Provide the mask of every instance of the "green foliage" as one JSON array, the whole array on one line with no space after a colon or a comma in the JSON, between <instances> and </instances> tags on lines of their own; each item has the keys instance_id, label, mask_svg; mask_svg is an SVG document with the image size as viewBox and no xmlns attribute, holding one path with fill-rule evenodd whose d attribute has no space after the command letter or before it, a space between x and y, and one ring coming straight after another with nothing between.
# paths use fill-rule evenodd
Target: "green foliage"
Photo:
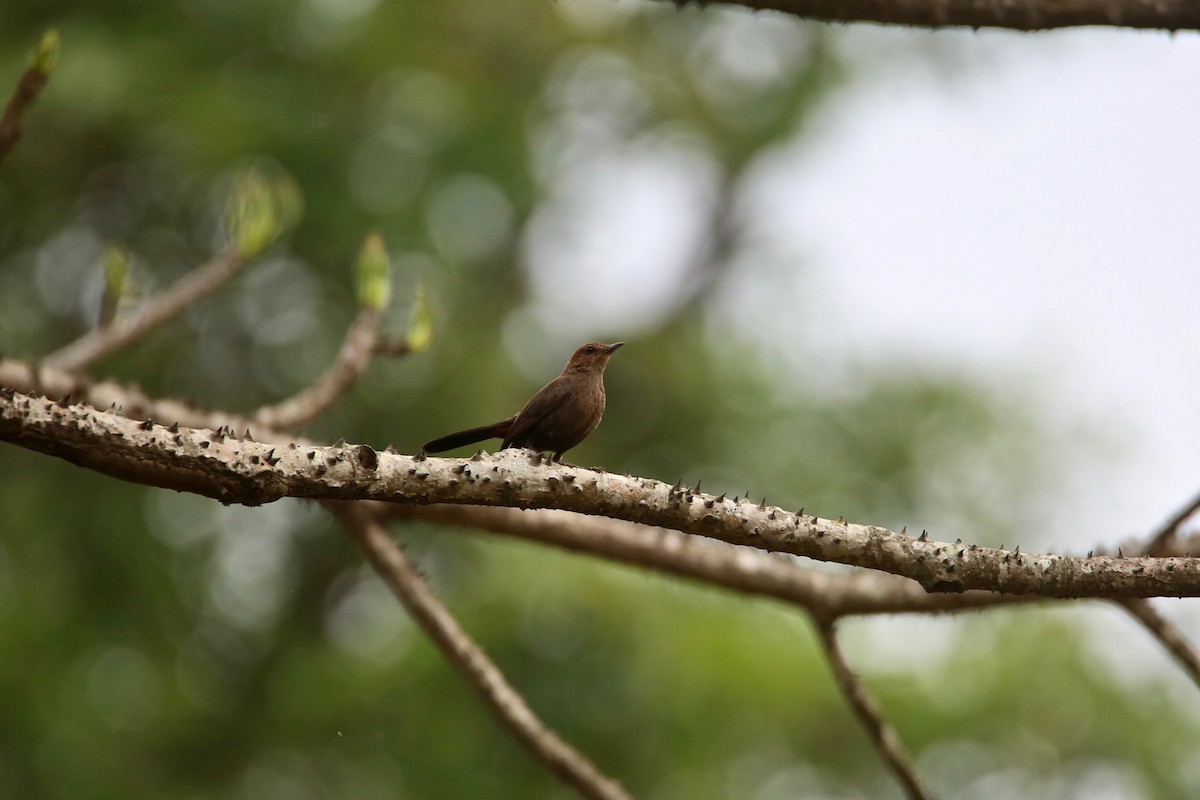
<instances>
[{"instance_id":1,"label":"green foliage","mask_svg":"<svg viewBox=\"0 0 1200 800\"><path fill-rule=\"evenodd\" d=\"M390 243L395 284L415 287L407 338L420 355L382 363L309 434L413 450L433 434L510 415L579 343L550 335L533 337L533 355L514 345L540 285L523 260L533 220L555 194L554 167L603 144L621 153L651 141L702 154L719 191L732 192L774 150L797 140L850 71L828 30L768 15L575 0L428 3L283 0L135 2L0 5L0 80L15 80L30 43L52 24L64 38L63 60L0 172L0 349L34 359L90 328L105 282L104 243L127 247L143 294L169 283L230 242L259 260L225 292L100 368L160 393L243 412L297 390L326 366L361 298L346 272L365 228ZM563 797L565 791L512 742L362 565L355 549L319 511L297 502L245 510L124 484L8 446L0 454L0 798ZM413 525L398 532L442 596L547 721L640 796L661 798L894 797L899 795L836 691L806 623L788 609L536 547ZM680 280L677 295L634 331L609 369L609 416L572 459L735 494L750 489L788 507L909 528L957 525L963 538L1012 540L1055 486L1052 439L1026 400L985 390L955 375L867 367L838 389L805 382L822 343L793 341L787 360L756 349L754 309L725 324L711 300L735 281L766 280L720 263L712 280ZM1133 690L1097 669L1068 617L1024 610L927 622L907 647L906 669L863 669L891 718L943 796L1070 796L1054 775L1118 774L1157 798L1193 795L1180 747L1197 736L1196 718L1155 686ZM372 259L366 302L384 307ZM850 657L868 663L877 643L868 638ZM893 619L849 625L884 635ZM984 791L996 785L1032 786L1026 795ZM1160 760L1163 729L1171 732L1172 760ZM950 644L921 656L930 639Z\"/></svg>"}]
</instances>

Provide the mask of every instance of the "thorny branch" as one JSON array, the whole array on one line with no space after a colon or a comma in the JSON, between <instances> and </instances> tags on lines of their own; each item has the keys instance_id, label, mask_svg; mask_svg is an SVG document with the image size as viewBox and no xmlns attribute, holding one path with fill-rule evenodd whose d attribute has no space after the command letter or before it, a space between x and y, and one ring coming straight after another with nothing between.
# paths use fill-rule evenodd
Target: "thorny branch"
<instances>
[{"instance_id":1,"label":"thorny branch","mask_svg":"<svg viewBox=\"0 0 1200 800\"><path fill-rule=\"evenodd\" d=\"M955 612L1037 601L1042 598L974 591L957 594L930 594L913 581L896 576L871 572L839 574L801 566L788 556L688 535L674 530L646 526L615 519L583 516L565 511L453 505L413 505L379 504L386 514L399 518L480 529L685 577L751 595L763 596L795 604L822 618L877 614Z\"/></svg>"},{"instance_id":2,"label":"thorny branch","mask_svg":"<svg viewBox=\"0 0 1200 800\"><path fill-rule=\"evenodd\" d=\"M800 566L787 557L747 547L722 547L721 543L660 528L554 510L526 512L511 508L452 505L405 506L389 503L383 505L388 514L450 525L465 525L660 570L746 592L771 596L812 609L815 603L832 616L863 614L954 611L1034 599L986 592L967 592L960 594L930 594L910 580L878 573L866 572L840 575ZM196 407L178 400L152 397L135 388L111 380L91 381L63 371L0 357L0 384L26 394L38 394L59 402L66 398L104 409L114 405L121 415L140 420L156 420L196 428L248 432L251 440L278 445L314 446L316 442L259 425L248 417Z\"/></svg>"},{"instance_id":3,"label":"thorny branch","mask_svg":"<svg viewBox=\"0 0 1200 800\"><path fill-rule=\"evenodd\" d=\"M879 527L810 516L744 500L715 497L655 481L548 463L515 450L469 460L412 457L378 452L366 445L280 448L205 430L140 423L81 405L62 405L10 391L0 395L0 439L129 480L193 492L231 503L258 505L287 496L317 499L364 499L411 504L447 503L563 509L674 529L738 544L879 570L917 580L929 591L958 592L977 589L1051 597L1103 597L1200 596L1200 558L1088 557L1030 554L911 536Z\"/></svg>"},{"instance_id":4,"label":"thorny branch","mask_svg":"<svg viewBox=\"0 0 1200 800\"><path fill-rule=\"evenodd\" d=\"M828 22L869 22L928 28L961 27L978 28L991 27L1029 31L1078 26L1102 26L1169 30L1200 30L1200 5L1192 0L1033 0L1029 2L1009 2L1005 0L725 0L726 4L761 10L774 10L800 17ZM690 0L672 0L677 5L688 5Z\"/></svg>"}]
</instances>

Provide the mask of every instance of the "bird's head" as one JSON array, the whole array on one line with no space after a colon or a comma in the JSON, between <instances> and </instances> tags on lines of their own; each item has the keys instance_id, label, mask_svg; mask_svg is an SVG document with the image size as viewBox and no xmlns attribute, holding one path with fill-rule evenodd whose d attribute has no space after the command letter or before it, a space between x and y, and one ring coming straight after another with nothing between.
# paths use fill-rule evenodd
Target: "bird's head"
<instances>
[{"instance_id":1,"label":"bird's head","mask_svg":"<svg viewBox=\"0 0 1200 800\"><path fill-rule=\"evenodd\" d=\"M611 344L606 344L593 342L581 346L573 354L564 371L571 372L587 372L598 371L602 372L613 352L622 346L625 342L618 342Z\"/></svg>"}]
</instances>

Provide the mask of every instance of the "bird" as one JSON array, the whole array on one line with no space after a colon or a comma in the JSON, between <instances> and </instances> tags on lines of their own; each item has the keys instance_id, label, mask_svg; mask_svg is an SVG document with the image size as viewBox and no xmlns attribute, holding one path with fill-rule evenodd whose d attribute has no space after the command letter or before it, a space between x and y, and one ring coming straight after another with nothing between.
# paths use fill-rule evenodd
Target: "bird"
<instances>
[{"instance_id":1,"label":"bird","mask_svg":"<svg viewBox=\"0 0 1200 800\"><path fill-rule=\"evenodd\" d=\"M562 455L583 441L600 423L605 407L604 370L611 356L624 342L609 344L593 342L581 346L574 352L560 375L540 389L517 414L501 421L449 434L432 440L423 445L421 453L436 453L493 438L503 439L500 450L517 447L552 453L553 462L561 462Z\"/></svg>"}]
</instances>

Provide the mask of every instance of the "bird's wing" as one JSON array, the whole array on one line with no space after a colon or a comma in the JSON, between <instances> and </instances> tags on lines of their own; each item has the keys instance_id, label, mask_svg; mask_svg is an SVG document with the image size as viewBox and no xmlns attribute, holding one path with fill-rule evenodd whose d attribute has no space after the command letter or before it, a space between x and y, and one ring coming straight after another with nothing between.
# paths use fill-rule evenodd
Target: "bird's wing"
<instances>
[{"instance_id":1,"label":"bird's wing","mask_svg":"<svg viewBox=\"0 0 1200 800\"><path fill-rule=\"evenodd\" d=\"M500 449L505 449L523 440L524 436L542 420L568 400L570 392L569 381L560 376L542 388L515 417Z\"/></svg>"}]
</instances>

